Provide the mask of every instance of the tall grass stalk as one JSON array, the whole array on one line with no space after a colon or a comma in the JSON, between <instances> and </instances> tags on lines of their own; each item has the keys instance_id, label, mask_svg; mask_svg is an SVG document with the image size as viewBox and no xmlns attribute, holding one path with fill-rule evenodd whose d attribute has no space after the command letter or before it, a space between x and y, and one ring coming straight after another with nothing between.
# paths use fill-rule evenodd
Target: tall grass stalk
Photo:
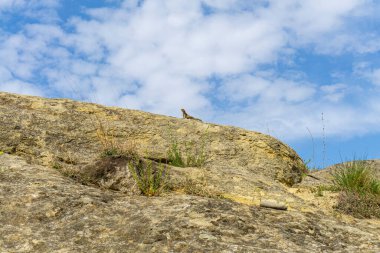
<instances>
[{"instance_id":1,"label":"tall grass stalk","mask_svg":"<svg viewBox=\"0 0 380 253\"><path fill-rule=\"evenodd\" d=\"M312 168L313 169L315 169L315 144L313 136L309 128L307 126L307 130L311 138L312 142L312 159L305 163L306 165L311 161L313 161Z\"/></svg>"},{"instance_id":2,"label":"tall grass stalk","mask_svg":"<svg viewBox=\"0 0 380 253\"><path fill-rule=\"evenodd\" d=\"M326 152L326 142L325 125L324 118L324 114L322 111L321 115L322 125L323 142L323 155L322 168L325 168Z\"/></svg>"}]
</instances>

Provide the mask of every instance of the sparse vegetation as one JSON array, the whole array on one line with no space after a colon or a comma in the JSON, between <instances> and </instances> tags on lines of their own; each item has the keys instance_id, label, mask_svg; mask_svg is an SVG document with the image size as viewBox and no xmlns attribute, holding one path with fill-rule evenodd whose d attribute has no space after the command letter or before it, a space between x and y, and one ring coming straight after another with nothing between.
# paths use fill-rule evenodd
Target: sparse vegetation
<instances>
[{"instance_id":1,"label":"sparse vegetation","mask_svg":"<svg viewBox=\"0 0 380 253\"><path fill-rule=\"evenodd\" d=\"M177 141L173 141L167 153L169 164L178 167L185 167L186 165L182 153L183 152L179 149Z\"/></svg>"},{"instance_id":2,"label":"sparse vegetation","mask_svg":"<svg viewBox=\"0 0 380 253\"><path fill-rule=\"evenodd\" d=\"M99 140L102 146L102 156L111 159L120 158L128 161L127 168L131 174L136 184L143 195L150 196L158 196L166 186L169 175L168 167L164 164L155 162L148 160L146 161L140 158L137 152L137 146L135 142L127 140L121 144L115 137L109 127L105 125L97 118L98 126L96 133ZM91 175L91 177L99 178L108 173L109 173L109 166L97 171L96 175Z\"/></svg>"},{"instance_id":3,"label":"sparse vegetation","mask_svg":"<svg viewBox=\"0 0 380 253\"><path fill-rule=\"evenodd\" d=\"M136 184L143 195L150 196L157 196L168 186L169 174L168 165L161 163L157 163L150 160L141 159L136 150L136 145L132 142L127 141L122 145L117 141L109 127L105 125L97 118L98 126L96 133L99 140L102 146L102 156L110 158L125 158L130 161L127 166ZM167 152L167 158L164 162L170 165L180 167L200 167L204 165L207 159L207 154L205 150L206 142L206 133L200 137L198 141L185 141L180 143L177 139L172 138L170 146ZM204 185L200 185L187 178L186 182L182 182L181 187L186 193L194 195L210 196L215 194L208 193ZM96 170L89 176L83 176L86 180L91 182L102 176L106 172Z\"/></svg>"},{"instance_id":4,"label":"sparse vegetation","mask_svg":"<svg viewBox=\"0 0 380 253\"><path fill-rule=\"evenodd\" d=\"M114 135L111 130L107 127L98 119L97 121L98 127L96 131L96 136L97 134L98 139L102 146L102 153L101 151L102 156L111 157L119 157L134 158L138 157L137 154L137 146L135 142L131 141L126 141L122 143L121 143L115 139Z\"/></svg>"},{"instance_id":5,"label":"sparse vegetation","mask_svg":"<svg viewBox=\"0 0 380 253\"><path fill-rule=\"evenodd\" d=\"M323 191L324 191L322 187L318 186L316 189L316 191L315 196L318 197L322 197L323 195Z\"/></svg>"},{"instance_id":6,"label":"sparse vegetation","mask_svg":"<svg viewBox=\"0 0 380 253\"><path fill-rule=\"evenodd\" d=\"M203 177L197 179L197 180L187 177L183 180L182 180L175 182L175 185L171 185L171 188L178 191L184 192L185 194L205 197L212 198L223 198L222 193L216 191L211 189L208 185L207 180L205 176L201 176Z\"/></svg>"},{"instance_id":7,"label":"sparse vegetation","mask_svg":"<svg viewBox=\"0 0 380 253\"><path fill-rule=\"evenodd\" d=\"M157 163L153 163L152 161L148 161L144 163L138 162L140 163L135 163L131 162L127 165L138 187L143 195L150 196L158 196L167 185L168 181L168 167L163 164Z\"/></svg>"},{"instance_id":8,"label":"sparse vegetation","mask_svg":"<svg viewBox=\"0 0 380 253\"><path fill-rule=\"evenodd\" d=\"M315 165L311 166L311 164L312 160L310 159L306 161L303 161L305 169L305 171L309 172L308 173L313 171L317 171L318 169Z\"/></svg>"},{"instance_id":9,"label":"sparse vegetation","mask_svg":"<svg viewBox=\"0 0 380 253\"><path fill-rule=\"evenodd\" d=\"M85 183L82 181L82 177L75 168L71 167L63 167L59 165L53 168L56 169L65 176L72 179L82 183Z\"/></svg>"},{"instance_id":10,"label":"sparse vegetation","mask_svg":"<svg viewBox=\"0 0 380 253\"><path fill-rule=\"evenodd\" d=\"M314 188L311 189L311 190L315 195L316 197L320 197L325 196L322 194L326 191L337 191L337 188L333 185L325 185L321 184L323 185L319 185Z\"/></svg>"},{"instance_id":11,"label":"sparse vegetation","mask_svg":"<svg viewBox=\"0 0 380 253\"><path fill-rule=\"evenodd\" d=\"M341 164L332 174L334 179L333 182L336 187L341 191L356 192L360 194L380 194L380 181L374 178L372 169L369 165L365 160L353 160L353 161Z\"/></svg>"},{"instance_id":12,"label":"sparse vegetation","mask_svg":"<svg viewBox=\"0 0 380 253\"><path fill-rule=\"evenodd\" d=\"M207 135L207 131L197 140L179 142L179 141L173 137L167 153L167 158L162 162L157 163L149 160L147 161L141 158L137 153L137 148L135 142L127 141L122 144L115 137L109 126L102 123L98 117L97 119L97 129L96 134L102 147L102 157L115 158L125 158L129 160L128 169L141 192L143 194L147 196L158 196L168 184L169 172L166 164L178 167L202 167L205 163L207 159L207 154L205 150ZM191 181L187 181L186 191L193 195L196 191L198 195L208 195L206 194L201 193L200 187L194 185ZM88 178L94 178L93 174ZM97 178L99 173L96 173Z\"/></svg>"},{"instance_id":13,"label":"sparse vegetation","mask_svg":"<svg viewBox=\"0 0 380 253\"><path fill-rule=\"evenodd\" d=\"M185 141L180 145L177 139L173 139L167 153L168 160L170 165L178 167L202 167L208 159L207 154L205 149L206 143L205 136L201 136L200 141L196 142L197 141Z\"/></svg>"},{"instance_id":14,"label":"sparse vegetation","mask_svg":"<svg viewBox=\"0 0 380 253\"><path fill-rule=\"evenodd\" d=\"M367 218L376 217L380 218L380 180L375 178L373 170L365 159L357 160L355 158L350 162L342 163L332 172L333 180L333 185L326 186L324 185L320 185L313 189L316 197L322 197L325 190L326 191L338 191L339 195L337 203L335 207L338 211L360 218ZM326 140L324 118L323 112L321 118L322 122L323 144L323 162L322 166L324 169L326 157ZM315 165L311 167L309 166L311 159L303 163L307 172L308 173L302 175L303 178L307 176L309 172L316 169ZM312 140L313 148L313 161L315 156L314 139L311 131L307 128Z\"/></svg>"},{"instance_id":15,"label":"sparse vegetation","mask_svg":"<svg viewBox=\"0 0 380 253\"><path fill-rule=\"evenodd\" d=\"M339 194L339 195L337 204L335 208L344 213L349 214L357 218L371 218L373 217L380 218L380 196L373 194L361 194L356 192L344 191Z\"/></svg>"},{"instance_id":16,"label":"sparse vegetation","mask_svg":"<svg viewBox=\"0 0 380 253\"><path fill-rule=\"evenodd\" d=\"M0 150L0 155L3 155L4 153L4 152Z\"/></svg>"},{"instance_id":17,"label":"sparse vegetation","mask_svg":"<svg viewBox=\"0 0 380 253\"><path fill-rule=\"evenodd\" d=\"M57 170L61 170L62 168L62 167L58 162L54 162L56 163L53 163L52 168L56 169Z\"/></svg>"},{"instance_id":18,"label":"sparse vegetation","mask_svg":"<svg viewBox=\"0 0 380 253\"><path fill-rule=\"evenodd\" d=\"M62 162L66 164L74 165L78 164L79 157L78 159L78 156L77 158L75 153L68 151L66 152L62 152L62 154L58 156L57 155L57 160L58 158L59 162Z\"/></svg>"},{"instance_id":19,"label":"sparse vegetation","mask_svg":"<svg viewBox=\"0 0 380 253\"><path fill-rule=\"evenodd\" d=\"M380 217L380 181L373 176L373 170L365 160L354 160L353 161L341 164L332 174L334 179L333 178L334 187L341 191L338 200L336 207L339 210L345 213L353 215L355 217L361 218Z\"/></svg>"}]
</instances>

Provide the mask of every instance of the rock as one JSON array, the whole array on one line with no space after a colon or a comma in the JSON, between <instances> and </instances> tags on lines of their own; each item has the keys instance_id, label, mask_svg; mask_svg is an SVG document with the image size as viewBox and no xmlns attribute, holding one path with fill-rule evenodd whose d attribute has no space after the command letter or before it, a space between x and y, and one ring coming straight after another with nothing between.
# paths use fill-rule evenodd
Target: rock
<instances>
[{"instance_id":1,"label":"rock","mask_svg":"<svg viewBox=\"0 0 380 253\"><path fill-rule=\"evenodd\" d=\"M319 212L301 212L297 210L289 210L285 212L279 212L275 210L240 204L229 200L179 194L171 194L160 197L129 196L122 193L79 184L75 181L50 168L37 165L30 165L23 158L6 154L0 156L0 252L306 252L380 252L379 222L364 220L345 221Z\"/></svg>"},{"instance_id":2,"label":"rock","mask_svg":"<svg viewBox=\"0 0 380 253\"><path fill-rule=\"evenodd\" d=\"M204 123L164 116L133 110L109 107L63 99L48 99L37 97L17 95L8 93L0 93L0 150L12 154L19 155L26 158L28 162L63 169L68 176L75 178L89 167L93 167L102 162L99 158L102 148L101 142L97 135L99 129L103 127L115 143L135 145L135 149L140 155L151 160L158 161L167 159L167 152L174 139L183 147L189 143L202 143L207 157L206 163L202 169L174 168L172 172L174 178L181 179L189 177L198 182L202 178L207 178L208 188L215 192L227 195L233 199L253 197L258 200L262 192L266 192L274 181L283 183L286 187L300 182L305 169L302 161L295 151L283 143L267 135L238 128ZM126 192L131 183L128 171L123 167L113 168L112 174L107 174L101 183L105 187ZM236 182L232 185L229 180L233 177ZM282 186L278 186L276 190L281 191Z\"/></svg>"},{"instance_id":3,"label":"rock","mask_svg":"<svg viewBox=\"0 0 380 253\"><path fill-rule=\"evenodd\" d=\"M8 93L0 93L0 150L21 155L44 165L49 165L56 160L71 164L86 164L92 162L98 155L101 148L100 143L96 136L96 131L101 123L113 133L116 142L137 142L141 154L147 152L149 156L156 159L165 158L167 149L170 144L170 138L177 138L179 143L186 141L198 141L201 135L205 134L206 148L210 166L229 167L243 167L251 173L259 173L290 185L301 181L303 168L301 160L295 152L286 145L270 136L237 128L208 124L169 117L138 111L118 108L106 107L94 104L84 103L63 99L48 99L36 97L16 95Z\"/></svg>"},{"instance_id":4,"label":"rock","mask_svg":"<svg viewBox=\"0 0 380 253\"><path fill-rule=\"evenodd\" d=\"M288 207L287 206L285 203L274 200L268 199L262 199L260 203L260 206L263 207L275 209L280 210L287 210Z\"/></svg>"},{"instance_id":5,"label":"rock","mask_svg":"<svg viewBox=\"0 0 380 253\"><path fill-rule=\"evenodd\" d=\"M4 93L0 93L0 252L232 252L372 252L380 252L379 219L362 220L337 213L333 207L336 193L324 192L322 197L315 197L314 187L329 181L322 174L313 174L321 180L308 177L301 183L305 168L299 156L285 144L269 136L237 128L167 117L143 112L60 99L48 99ZM158 174L160 166L164 166L165 189L159 197L142 197L133 173L140 166L151 166L153 172ZM182 147L202 147L207 161L200 167L177 167L161 164L169 161L167 152L173 143L174 139ZM286 202L287 212L259 207L260 201L271 199ZM105 156L103 142L115 143L123 148L123 156L108 148Z\"/></svg>"}]
</instances>

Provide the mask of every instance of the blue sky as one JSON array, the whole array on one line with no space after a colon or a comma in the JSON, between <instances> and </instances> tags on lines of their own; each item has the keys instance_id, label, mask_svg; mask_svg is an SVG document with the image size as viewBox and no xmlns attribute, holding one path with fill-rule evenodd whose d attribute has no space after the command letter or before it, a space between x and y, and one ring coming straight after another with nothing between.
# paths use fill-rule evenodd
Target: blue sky
<instances>
[{"instance_id":1,"label":"blue sky","mask_svg":"<svg viewBox=\"0 0 380 253\"><path fill-rule=\"evenodd\" d=\"M269 134L289 144L312 166L321 167L355 157L380 158L380 16L380 2L372 0L255 0L124 0L1 0L0 8L0 91L4 91L48 97L62 97L141 110L180 117L180 108L186 108L189 113L208 122L237 126Z\"/></svg>"}]
</instances>

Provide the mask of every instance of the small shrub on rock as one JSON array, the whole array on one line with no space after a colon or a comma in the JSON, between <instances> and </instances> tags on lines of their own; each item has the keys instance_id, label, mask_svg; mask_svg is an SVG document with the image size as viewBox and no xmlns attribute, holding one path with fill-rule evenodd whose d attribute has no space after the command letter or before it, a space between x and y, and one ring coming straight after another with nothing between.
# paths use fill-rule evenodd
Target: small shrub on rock
<instances>
[{"instance_id":1,"label":"small shrub on rock","mask_svg":"<svg viewBox=\"0 0 380 253\"><path fill-rule=\"evenodd\" d=\"M158 196L167 185L168 179L168 169L166 165L157 163L153 163L152 161L146 161L148 162L130 163L128 164L128 168L142 194L148 196Z\"/></svg>"},{"instance_id":2,"label":"small shrub on rock","mask_svg":"<svg viewBox=\"0 0 380 253\"><path fill-rule=\"evenodd\" d=\"M341 164L333 174L333 179L334 187L340 191L336 208L340 211L358 218L368 218L375 217L380 218L380 181L374 177L373 171L369 164L365 161L357 160L350 162Z\"/></svg>"},{"instance_id":3,"label":"small shrub on rock","mask_svg":"<svg viewBox=\"0 0 380 253\"><path fill-rule=\"evenodd\" d=\"M341 164L336 170L333 174L333 182L336 187L342 191L355 192L363 194L371 193L372 194L380 194L380 181L375 178L373 171L369 164L365 161L355 160L350 162Z\"/></svg>"},{"instance_id":4,"label":"small shrub on rock","mask_svg":"<svg viewBox=\"0 0 380 253\"><path fill-rule=\"evenodd\" d=\"M170 165L178 167L202 167L205 163L207 159L207 154L205 150L205 144L203 143L198 144L193 141L185 142L181 145L179 145L178 141L173 141L167 153L168 160Z\"/></svg>"},{"instance_id":5,"label":"small shrub on rock","mask_svg":"<svg viewBox=\"0 0 380 253\"><path fill-rule=\"evenodd\" d=\"M169 164L178 167L186 167L186 164L184 160L182 152L179 148L178 144L176 141L172 143L167 153Z\"/></svg>"}]
</instances>

